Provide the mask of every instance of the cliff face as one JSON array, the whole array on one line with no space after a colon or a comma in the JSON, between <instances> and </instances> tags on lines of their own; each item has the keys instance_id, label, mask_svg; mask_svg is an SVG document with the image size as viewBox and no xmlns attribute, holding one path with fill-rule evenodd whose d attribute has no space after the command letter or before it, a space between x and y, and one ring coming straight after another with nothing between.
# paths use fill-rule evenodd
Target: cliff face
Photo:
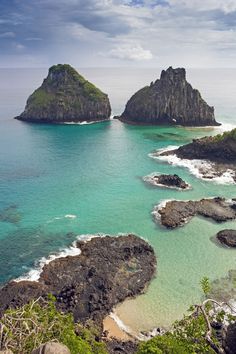
<instances>
[{"instance_id":1,"label":"cliff face","mask_svg":"<svg viewBox=\"0 0 236 354\"><path fill-rule=\"evenodd\" d=\"M105 120L109 119L111 113L111 109L108 96L88 81L83 78L80 74L69 65L64 65L60 64L51 67L47 77L43 82L43 84L28 98L25 110L20 116L16 117L16 119L33 122L58 123L69 122L96 121Z\"/></svg>"},{"instance_id":2,"label":"cliff face","mask_svg":"<svg viewBox=\"0 0 236 354\"><path fill-rule=\"evenodd\" d=\"M162 71L160 79L135 93L128 102L124 111L119 120L130 123L139 124L168 125L199 126L209 126L219 125L216 121L214 115L214 108L209 106L202 98L198 90L192 88L192 87L186 80L186 74L185 69L181 68L174 69L170 66L166 71Z\"/></svg>"}]
</instances>

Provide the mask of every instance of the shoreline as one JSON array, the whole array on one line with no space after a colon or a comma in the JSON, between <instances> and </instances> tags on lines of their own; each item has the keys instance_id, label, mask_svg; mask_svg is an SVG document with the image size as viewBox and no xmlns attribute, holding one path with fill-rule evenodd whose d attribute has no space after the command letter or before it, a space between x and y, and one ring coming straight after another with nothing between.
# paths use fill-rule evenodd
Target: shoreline
<instances>
[{"instance_id":1,"label":"shoreline","mask_svg":"<svg viewBox=\"0 0 236 354\"><path fill-rule=\"evenodd\" d=\"M162 162L165 162L171 165L188 169L190 173L196 177L205 181L211 181L217 184L224 184L224 185L228 184L235 185L235 171L233 170L231 165L216 164L216 163L207 160L201 159L183 159L177 156L175 153L171 154L172 150L173 152L179 147L170 145L165 148L162 148L148 154L150 158L158 160ZM166 155L163 154L166 153Z\"/></svg>"},{"instance_id":2,"label":"shoreline","mask_svg":"<svg viewBox=\"0 0 236 354\"><path fill-rule=\"evenodd\" d=\"M123 325L123 323L118 317L112 313L111 313L103 319L103 333L106 333L105 337L109 340L116 339L122 341L136 341L134 340L138 338L125 330L125 325Z\"/></svg>"}]
</instances>

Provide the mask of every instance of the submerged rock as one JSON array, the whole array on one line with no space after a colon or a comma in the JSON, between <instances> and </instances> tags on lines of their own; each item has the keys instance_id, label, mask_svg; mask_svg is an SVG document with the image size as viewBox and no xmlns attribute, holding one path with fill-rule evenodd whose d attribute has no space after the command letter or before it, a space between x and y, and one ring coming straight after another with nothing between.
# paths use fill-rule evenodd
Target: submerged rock
<instances>
[{"instance_id":1,"label":"submerged rock","mask_svg":"<svg viewBox=\"0 0 236 354\"><path fill-rule=\"evenodd\" d=\"M5 208L2 210L0 210L0 222L8 222L13 224L17 224L21 219L21 215L18 210L18 207L15 205L10 205L10 206Z\"/></svg>"},{"instance_id":2,"label":"submerged rock","mask_svg":"<svg viewBox=\"0 0 236 354\"><path fill-rule=\"evenodd\" d=\"M170 66L166 71L162 71L160 79L138 91L131 97L126 106L125 110L119 118L120 120L128 123L139 124L164 125L202 126L215 126L220 124L216 122L214 115L214 108L209 106L202 98L198 90L192 88L192 87L186 80L186 74L185 69L181 68L174 69Z\"/></svg>"},{"instance_id":3,"label":"submerged rock","mask_svg":"<svg viewBox=\"0 0 236 354\"><path fill-rule=\"evenodd\" d=\"M81 250L81 254L77 256L70 256L63 258L59 258L44 266L38 282L30 281L10 282L0 290L0 313L2 314L7 308L20 306L40 296L46 296L49 292L56 296L58 308L64 311L73 313L75 320L84 323L89 320L95 321L97 325L102 326L102 321L105 316L109 314L114 306L128 297L132 297L142 293L154 275L156 267L156 258L152 247L145 241L134 235L111 237L97 237L88 242L78 242L77 245Z\"/></svg>"},{"instance_id":4,"label":"submerged rock","mask_svg":"<svg viewBox=\"0 0 236 354\"><path fill-rule=\"evenodd\" d=\"M236 219L236 211L235 207L236 203L231 203L227 201L223 198L219 198L207 199L203 199L199 201L179 201L175 200L166 202L165 206L161 207L156 207L153 213L155 221L158 222L160 218L162 225L168 228L175 228L184 224L191 220L193 216L198 215L210 218L217 222L224 222L224 221Z\"/></svg>"},{"instance_id":5,"label":"submerged rock","mask_svg":"<svg viewBox=\"0 0 236 354\"><path fill-rule=\"evenodd\" d=\"M24 112L15 119L31 122L40 123L58 123L71 122L94 121L99 121L108 120L110 117L111 109L108 96L101 91L91 83L82 77L77 71L67 64L59 64L51 67L47 77L43 82L43 83L28 99Z\"/></svg>"},{"instance_id":6,"label":"submerged rock","mask_svg":"<svg viewBox=\"0 0 236 354\"><path fill-rule=\"evenodd\" d=\"M229 270L226 276L213 280L210 284L210 292L209 296L214 299L220 302L225 302L232 305L235 308L236 289L235 285L236 281L236 270L234 269L230 269L232 270Z\"/></svg>"},{"instance_id":7,"label":"submerged rock","mask_svg":"<svg viewBox=\"0 0 236 354\"><path fill-rule=\"evenodd\" d=\"M181 189L189 189L190 187L184 180L177 175L176 174L172 175L167 175L163 174L159 175L154 174L144 177L144 181L145 181L155 186L159 186L163 187Z\"/></svg>"},{"instance_id":8,"label":"submerged rock","mask_svg":"<svg viewBox=\"0 0 236 354\"><path fill-rule=\"evenodd\" d=\"M236 230L226 229L217 233L217 239L223 244L229 247L236 247Z\"/></svg>"}]
</instances>

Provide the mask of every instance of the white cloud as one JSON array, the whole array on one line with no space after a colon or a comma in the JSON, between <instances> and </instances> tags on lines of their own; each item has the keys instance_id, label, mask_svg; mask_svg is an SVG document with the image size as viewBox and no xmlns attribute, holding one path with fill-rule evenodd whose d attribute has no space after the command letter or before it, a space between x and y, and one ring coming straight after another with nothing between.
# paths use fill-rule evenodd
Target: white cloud
<instances>
[{"instance_id":1,"label":"white cloud","mask_svg":"<svg viewBox=\"0 0 236 354\"><path fill-rule=\"evenodd\" d=\"M10 19L15 21L20 19L22 24L13 29L19 39L18 53L22 55L24 51L21 43L27 43L27 53L35 55L43 54L50 63L61 61L74 63L81 66L107 66L128 65L145 66L147 62L149 66L161 66L165 67L169 65L194 67L205 66L231 67L236 65L236 25L235 20L236 0L167 0L163 1L147 0L136 2L128 0L24 0L25 6L19 5L23 11L17 10L22 16L10 16ZM2 23L5 33L11 29ZM32 37L28 36L34 26ZM9 40L9 47L13 44ZM20 34L17 29L23 30ZM104 54L98 56L99 52Z\"/></svg>"},{"instance_id":2,"label":"white cloud","mask_svg":"<svg viewBox=\"0 0 236 354\"><path fill-rule=\"evenodd\" d=\"M25 46L19 43L17 43L16 42L15 47L18 51L21 51L25 49Z\"/></svg>"},{"instance_id":3,"label":"white cloud","mask_svg":"<svg viewBox=\"0 0 236 354\"><path fill-rule=\"evenodd\" d=\"M5 33L0 33L0 38L14 38L15 37L15 33L13 32L3 32Z\"/></svg>"},{"instance_id":4,"label":"white cloud","mask_svg":"<svg viewBox=\"0 0 236 354\"><path fill-rule=\"evenodd\" d=\"M154 57L153 56L150 50L146 49L145 49L139 44L122 44L111 50L110 50L109 54L111 57L121 59L135 61L143 61L150 60Z\"/></svg>"},{"instance_id":5,"label":"white cloud","mask_svg":"<svg viewBox=\"0 0 236 354\"><path fill-rule=\"evenodd\" d=\"M220 10L226 13L228 13L236 11L236 0L206 0L202 1L196 0L168 0L168 3L172 6L179 7L183 7L195 9L198 11L203 11Z\"/></svg>"},{"instance_id":6,"label":"white cloud","mask_svg":"<svg viewBox=\"0 0 236 354\"><path fill-rule=\"evenodd\" d=\"M27 41L40 41L43 39L39 37L29 37L24 39Z\"/></svg>"}]
</instances>

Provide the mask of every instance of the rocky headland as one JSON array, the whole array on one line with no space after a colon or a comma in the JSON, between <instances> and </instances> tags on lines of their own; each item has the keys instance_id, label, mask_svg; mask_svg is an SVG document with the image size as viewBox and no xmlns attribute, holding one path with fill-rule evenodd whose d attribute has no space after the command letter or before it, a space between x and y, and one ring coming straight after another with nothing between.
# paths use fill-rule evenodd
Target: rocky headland
<instances>
[{"instance_id":1,"label":"rocky headland","mask_svg":"<svg viewBox=\"0 0 236 354\"><path fill-rule=\"evenodd\" d=\"M236 247L236 230L228 229L224 229L226 230L220 230L222 231L218 232L216 236L218 241L222 244L229 247Z\"/></svg>"},{"instance_id":2,"label":"rocky headland","mask_svg":"<svg viewBox=\"0 0 236 354\"><path fill-rule=\"evenodd\" d=\"M196 174L204 179L210 180L215 179L219 181L234 183L236 182L236 129L232 130L215 136L206 137L198 139L194 139L191 143L181 146L175 149L168 149L163 152L163 149L152 154L152 157L163 160L165 160L170 163L174 163L180 166L188 167L190 170L192 169L199 172Z\"/></svg>"},{"instance_id":3,"label":"rocky headland","mask_svg":"<svg viewBox=\"0 0 236 354\"><path fill-rule=\"evenodd\" d=\"M28 98L24 112L15 118L24 121L38 123L56 123L77 122L88 121L86 122L107 120L110 118L111 110L110 103L107 95L80 75L74 68L67 64L59 64L51 67L47 77L43 82L43 84Z\"/></svg>"},{"instance_id":4,"label":"rocky headland","mask_svg":"<svg viewBox=\"0 0 236 354\"><path fill-rule=\"evenodd\" d=\"M198 90L192 88L192 86L186 81L186 72L184 68L180 68L174 69L170 66L167 70L163 70L159 79L135 93L128 102L123 113L119 118L121 121L132 124L168 125L197 126L215 126L220 124L216 122L214 114L214 108L208 105L202 98Z\"/></svg>"},{"instance_id":5,"label":"rocky headland","mask_svg":"<svg viewBox=\"0 0 236 354\"><path fill-rule=\"evenodd\" d=\"M222 222L236 219L236 201L228 201L223 198L218 197L210 199L204 199L197 201L179 201L175 200L171 201L167 201L164 206L156 206L153 212L154 220L159 223L160 222L165 227L173 229L182 225L188 222L195 216L201 216L212 219L217 222Z\"/></svg>"},{"instance_id":6,"label":"rocky headland","mask_svg":"<svg viewBox=\"0 0 236 354\"><path fill-rule=\"evenodd\" d=\"M58 308L64 312L71 312L75 320L83 324L91 321L101 328L104 317L109 314L114 306L129 297L133 297L143 292L148 284L154 276L156 268L156 258L153 249L148 243L136 236L131 234L126 236L112 237L108 236L104 237L96 237L88 242L77 241L77 247L81 249L81 253L77 256L68 256L64 258L58 258L44 266L38 282L30 281L10 282L0 290L0 314L10 307L19 307L40 296L45 297L51 292L56 298L56 304Z\"/></svg>"},{"instance_id":7,"label":"rocky headland","mask_svg":"<svg viewBox=\"0 0 236 354\"><path fill-rule=\"evenodd\" d=\"M190 189L190 185L177 175L176 174L172 175L162 174L155 174L156 173L143 177L144 181L154 186L161 187L163 187L183 190Z\"/></svg>"}]
</instances>

